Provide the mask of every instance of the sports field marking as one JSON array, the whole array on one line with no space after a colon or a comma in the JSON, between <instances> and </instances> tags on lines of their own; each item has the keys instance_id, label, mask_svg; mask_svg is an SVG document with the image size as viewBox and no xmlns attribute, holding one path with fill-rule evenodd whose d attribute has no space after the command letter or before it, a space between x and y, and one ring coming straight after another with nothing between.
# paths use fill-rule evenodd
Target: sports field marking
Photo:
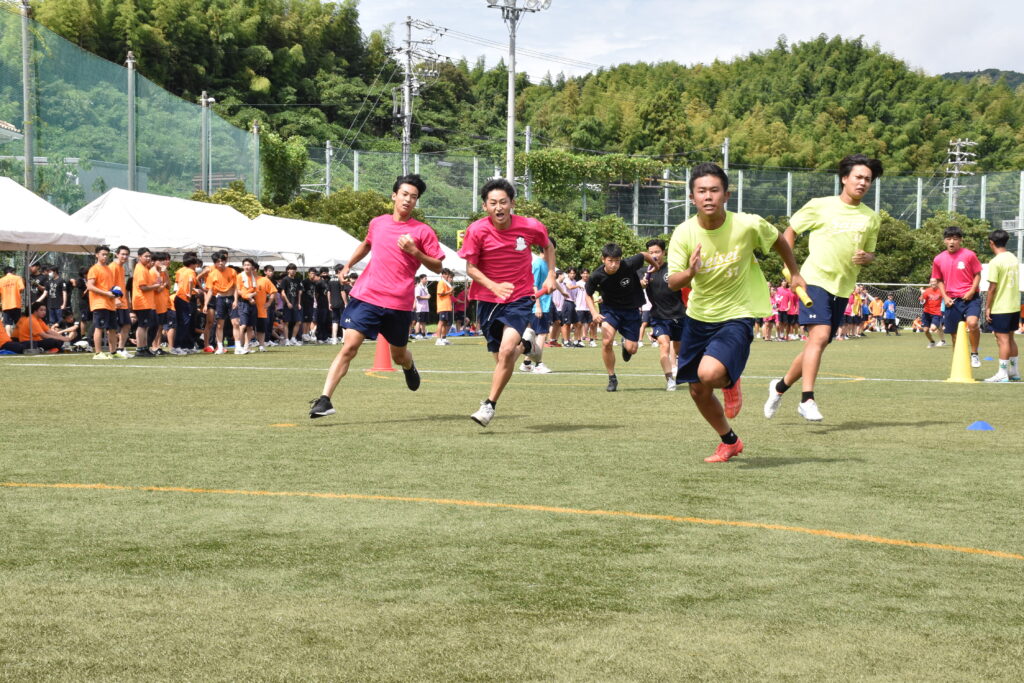
<instances>
[{"instance_id":1,"label":"sports field marking","mask_svg":"<svg viewBox=\"0 0 1024 683\"><path fill-rule=\"evenodd\" d=\"M298 425L295 423L274 423L276 424L271 424L268 426L280 428L296 427Z\"/></svg>"},{"instance_id":2,"label":"sports field marking","mask_svg":"<svg viewBox=\"0 0 1024 683\"><path fill-rule=\"evenodd\" d=\"M107 484L0 482L0 487L13 488L92 490L110 491L205 494L220 495L313 498L323 499L398 502L464 507L541 512L565 515L615 517L652 521L662 521L683 524L732 527L786 532L811 535L841 540L988 556L997 558L1024 561L1024 555L994 550L897 539L823 529L817 529L776 524L731 520L710 519L694 517L596 509L592 510L550 506L438 498L346 493L217 489L158 486L128 486Z\"/></svg>"}]
</instances>

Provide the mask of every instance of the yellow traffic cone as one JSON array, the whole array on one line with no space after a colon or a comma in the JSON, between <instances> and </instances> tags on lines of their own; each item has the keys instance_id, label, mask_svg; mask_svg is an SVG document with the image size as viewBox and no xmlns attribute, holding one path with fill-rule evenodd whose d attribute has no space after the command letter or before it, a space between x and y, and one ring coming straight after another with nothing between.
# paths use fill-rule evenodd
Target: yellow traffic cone
<instances>
[{"instance_id":1,"label":"yellow traffic cone","mask_svg":"<svg viewBox=\"0 0 1024 683\"><path fill-rule=\"evenodd\" d=\"M946 382L963 383L973 383L976 381L973 377L970 361L970 342L965 322L961 321L958 325L956 341L953 351L953 355L950 375Z\"/></svg>"}]
</instances>

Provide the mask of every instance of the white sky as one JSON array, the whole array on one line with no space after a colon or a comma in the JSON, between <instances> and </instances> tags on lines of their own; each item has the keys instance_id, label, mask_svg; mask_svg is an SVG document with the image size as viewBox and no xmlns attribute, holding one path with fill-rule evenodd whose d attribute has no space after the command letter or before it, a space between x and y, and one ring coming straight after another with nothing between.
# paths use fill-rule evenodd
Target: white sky
<instances>
[{"instance_id":1,"label":"white sky","mask_svg":"<svg viewBox=\"0 0 1024 683\"><path fill-rule=\"evenodd\" d=\"M706 2L679 0L552 0L549 10L525 16L516 35L519 47L610 67L620 63L674 61L684 64L709 63L716 58L724 61L773 47L779 35L785 35L790 43L807 41L821 34L859 37L930 75L994 68L1024 72L1024 0L990 0L981 3L911 0L861 0L857 2L829 2L825 0L713 0ZM360 24L365 33L393 24L395 37L404 37L405 16L502 43L504 48L482 46L448 35L435 42L434 49L450 58L485 56L489 67L507 54L508 34L498 10L488 8L486 0L360 0ZM580 75L589 69L517 55L517 71L528 71L534 83L547 72ZM414 38L427 37L427 32L414 30Z\"/></svg>"}]
</instances>

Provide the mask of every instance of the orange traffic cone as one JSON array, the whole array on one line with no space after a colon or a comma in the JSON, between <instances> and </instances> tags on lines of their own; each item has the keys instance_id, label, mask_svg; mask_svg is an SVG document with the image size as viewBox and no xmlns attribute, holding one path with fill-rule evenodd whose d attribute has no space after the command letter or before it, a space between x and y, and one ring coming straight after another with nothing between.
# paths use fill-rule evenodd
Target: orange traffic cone
<instances>
[{"instance_id":1,"label":"orange traffic cone","mask_svg":"<svg viewBox=\"0 0 1024 683\"><path fill-rule=\"evenodd\" d=\"M973 383L976 381L973 377L970 361L970 342L965 322L961 321L958 325L956 340L954 347L950 376L946 381L956 383Z\"/></svg>"},{"instance_id":2,"label":"orange traffic cone","mask_svg":"<svg viewBox=\"0 0 1024 683\"><path fill-rule=\"evenodd\" d=\"M376 346L374 364L370 371L379 372L393 372L397 370L392 366L390 346L383 336L379 335L376 341Z\"/></svg>"}]
</instances>

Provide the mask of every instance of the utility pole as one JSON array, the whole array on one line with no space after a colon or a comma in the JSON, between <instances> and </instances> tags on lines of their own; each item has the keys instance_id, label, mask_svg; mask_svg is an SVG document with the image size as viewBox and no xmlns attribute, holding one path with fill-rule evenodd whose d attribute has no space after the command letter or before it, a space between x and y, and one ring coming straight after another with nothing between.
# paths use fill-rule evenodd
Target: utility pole
<instances>
[{"instance_id":1,"label":"utility pole","mask_svg":"<svg viewBox=\"0 0 1024 683\"><path fill-rule=\"evenodd\" d=\"M200 147L201 165L201 183L202 191L207 194L212 194L211 154L210 125L210 105L216 102L215 98L209 97L207 91L203 90L201 94L200 102L201 108L201 143Z\"/></svg>"},{"instance_id":2,"label":"utility pole","mask_svg":"<svg viewBox=\"0 0 1024 683\"><path fill-rule=\"evenodd\" d=\"M506 165L506 179L514 184L515 123L515 42L517 28L523 14L527 12L535 12L547 9L551 5L551 0L487 0L488 6L492 8L500 9L509 32L508 94L507 99Z\"/></svg>"},{"instance_id":3,"label":"utility pole","mask_svg":"<svg viewBox=\"0 0 1024 683\"><path fill-rule=\"evenodd\" d=\"M252 163L252 182L253 194L258 197L260 196L260 148L259 125L259 121L254 119L252 122L253 148Z\"/></svg>"},{"instance_id":4,"label":"utility pole","mask_svg":"<svg viewBox=\"0 0 1024 683\"><path fill-rule=\"evenodd\" d=\"M136 190L136 113L136 74L135 67L136 61L133 52L129 51L126 58L127 76L128 117L127 125L128 141L128 167L127 190L132 191Z\"/></svg>"},{"instance_id":5,"label":"utility pole","mask_svg":"<svg viewBox=\"0 0 1024 683\"><path fill-rule=\"evenodd\" d=\"M435 62L439 61L440 57L435 51L422 48L435 42L431 39L413 41L412 36L412 28L435 29L432 23L406 17L406 37L403 47L398 49L396 53L404 56L403 68L404 72L404 79L402 87L402 107L401 111L402 127L402 162L403 176L410 173L411 134L413 107L413 97L419 95L420 82L417 74L414 70L414 59ZM437 70L420 70L423 76L437 77Z\"/></svg>"},{"instance_id":6,"label":"utility pole","mask_svg":"<svg viewBox=\"0 0 1024 683\"><path fill-rule=\"evenodd\" d=\"M326 143L325 156L325 187L324 196L329 196L331 192L331 167L334 151L331 141L327 139Z\"/></svg>"},{"instance_id":7,"label":"utility pole","mask_svg":"<svg viewBox=\"0 0 1024 683\"><path fill-rule=\"evenodd\" d=\"M29 25L31 13L31 8L28 0L22 0L21 5L22 72L23 120L24 185L27 189L35 191L34 176L34 124L32 110L32 72L31 68L32 38Z\"/></svg>"},{"instance_id":8,"label":"utility pole","mask_svg":"<svg viewBox=\"0 0 1024 683\"><path fill-rule=\"evenodd\" d=\"M966 150L978 144L968 139L959 139L950 140L946 165L946 173L947 177L944 183L944 190L949 196L948 208L950 213L955 213L957 209L958 192L966 187L959 182L962 175L974 175L974 171L966 169L977 164L974 160L977 155Z\"/></svg>"},{"instance_id":9,"label":"utility pole","mask_svg":"<svg viewBox=\"0 0 1024 683\"><path fill-rule=\"evenodd\" d=\"M722 146L723 170L728 171L729 167L730 137L725 137Z\"/></svg>"}]
</instances>

